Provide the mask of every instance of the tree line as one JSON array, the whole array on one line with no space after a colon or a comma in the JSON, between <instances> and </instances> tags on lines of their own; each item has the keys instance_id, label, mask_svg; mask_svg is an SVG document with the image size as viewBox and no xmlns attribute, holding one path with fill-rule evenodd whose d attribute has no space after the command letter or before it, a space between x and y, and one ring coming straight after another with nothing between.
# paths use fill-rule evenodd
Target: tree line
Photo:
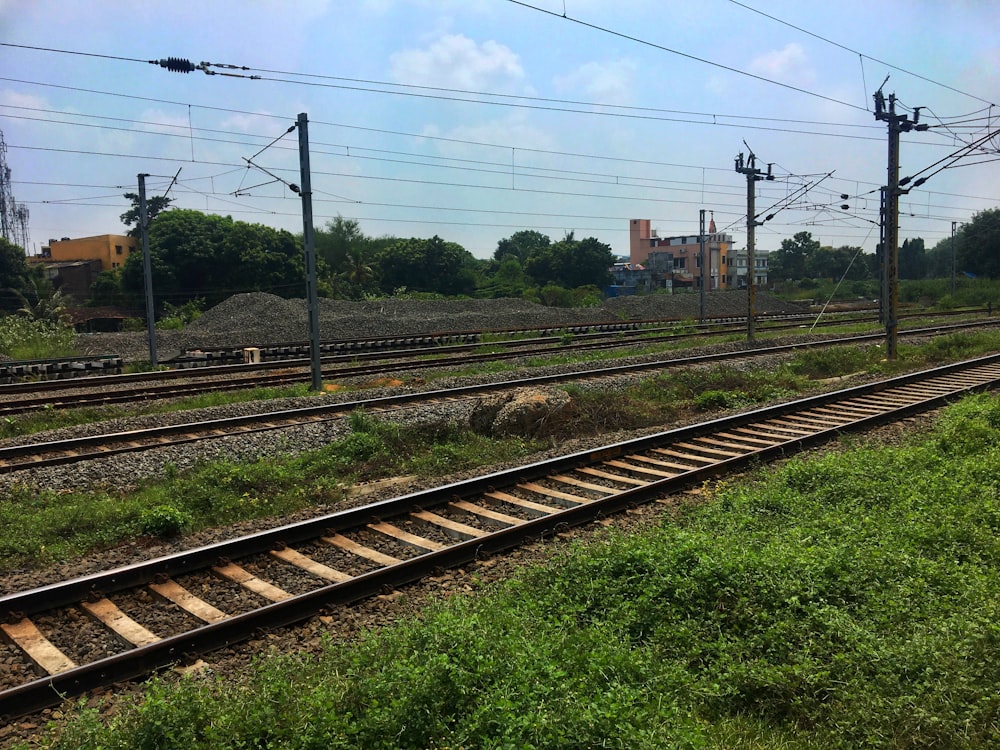
<instances>
[{"instance_id":1,"label":"tree line","mask_svg":"<svg viewBox=\"0 0 1000 750\"><path fill-rule=\"evenodd\" d=\"M556 307L598 303L601 289L612 281L608 270L616 260L611 247L593 237L577 239L571 231L557 241L535 230L518 231L499 241L490 259L478 259L460 245L437 236L426 238L365 235L357 221L338 216L315 230L319 288L322 296L351 299L385 296L460 296L484 298L516 297ZM238 292L264 291L290 298L305 296L302 235L217 215L171 208L169 198L155 195L147 204L154 293L158 314L184 305L211 306ZM949 277L953 265L960 276L1000 279L1000 208L978 212L951 237L928 249L921 238L905 240L899 251L899 277L905 281ZM825 247L808 232L799 232L769 254L769 281L780 288L789 283L804 288L820 279L852 281L859 292L879 278L879 259L852 246ZM19 247L0 241L0 313L33 309L55 292L40 268L28 266ZM91 304L142 309L144 289L142 253L133 253L118 270L101 272L93 286ZM126 194L134 206L120 216L132 236L137 236L137 195Z\"/></svg>"},{"instance_id":2,"label":"tree line","mask_svg":"<svg viewBox=\"0 0 1000 750\"><path fill-rule=\"evenodd\" d=\"M974 278L1000 279L1000 209L988 209L974 215L970 221L961 225L954 238L943 239L932 248L926 248L923 238L906 239L899 248L898 273L900 279L915 281L950 277L953 269L957 275ZM776 284L821 279L857 281L879 278L880 262L876 255L865 253L858 247L844 246L837 248L823 246L808 232L800 232L782 241L779 249L768 254L769 279Z\"/></svg>"},{"instance_id":3,"label":"tree line","mask_svg":"<svg viewBox=\"0 0 1000 750\"><path fill-rule=\"evenodd\" d=\"M557 242L535 231L518 232L500 242L492 258L478 259L460 245L437 236L426 238L365 235L357 221L339 216L314 231L319 289L322 296L350 299L395 295L421 296L520 297L551 305L571 305L600 300L600 288L610 283L614 255L610 246L592 237L578 240L570 233ZM290 298L305 296L305 277L302 235L192 210L170 209L168 198L148 202L150 256L157 313L194 302L207 307L239 292L264 291ZM140 253L131 254L120 269L101 272L92 289L92 304L140 308L144 291L143 260ZM134 237L137 233L138 213L134 207L120 217ZM135 203L135 194L126 194Z\"/></svg>"}]
</instances>

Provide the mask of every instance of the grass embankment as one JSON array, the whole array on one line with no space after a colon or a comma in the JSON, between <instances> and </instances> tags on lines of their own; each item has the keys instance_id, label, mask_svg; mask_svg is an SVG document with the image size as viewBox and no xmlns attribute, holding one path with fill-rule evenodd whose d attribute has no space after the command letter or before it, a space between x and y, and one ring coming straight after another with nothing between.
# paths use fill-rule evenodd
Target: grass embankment
<instances>
[{"instance_id":1,"label":"grass embankment","mask_svg":"<svg viewBox=\"0 0 1000 750\"><path fill-rule=\"evenodd\" d=\"M899 345L899 360L891 366L881 362L881 349L877 346L852 348L832 346L827 354L822 350L806 350L795 356L788 369L790 374L815 379L865 371L874 374L897 372L904 368L975 356L1000 349L1000 331L982 331L965 334L961 333L942 336L929 343L914 346L905 344ZM312 394L305 384L293 386L255 389L244 391L222 391L168 401L131 404L129 408L112 406L71 409L48 409L21 415L0 418L0 438L22 437L44 431L134 416L167 413L247 402L302 397ZM527 364L531 367L540 367L613 361L622 357L654 354L686 349L693 345L689 340L641 347L624 352L620 350L604 350L533 358ZM464 368L425 373L421 380L428 383L445 378L465 376L471 377L517 371L525 365L508 361L468 365ZM364 386L352 386L352 390L363 392ZM734 335L729 341L743 340L741 336ZM374 381L373 386L385 385L380 381ZM852 369L843 369L847 362ZM765 331L760 338L769 336Z\"/></svg>"},{"instance_id":2,"label":"grass embankment","mask_svg":"<svg viewBox=\"0 0 1000 750\"><path fill-rule=\"evenodd\" d=\"M267 656L240 678L187 677L175 685L154 679L140 704L124 707L104 726L97 711L84 710L46 747L84 749L222 748L730 748L985 747L1000 743L1000 625L1000 400L984 394L950 407L934 430L900 447L856 447L822 456L796 459L754 481L717 487L710 498L639 536L606 531L594 541L574 545L547 564L473 596L440 602L418 619L368 633L354 643L328 643L322 655Z\"/></svg>"},{"instance_id":3,"label":"grass embankment","mask_svg":"<svg viewBox=\"0 0 1000 750\"><path fill-rule=\"evenodd\" d=\"M540 448L540 444L517 438L495 441L452 426L413 428L373 420L358 412L351 416L352 433L320 449L293 456L280 456L246 463L227 460L211 461L185 473L167 465L164 476L128 488L103 488L74 492L59 492L24 486L11 487L0 498L0 571L38 567L144 536L165 537L255 518L279 517L311 507L331 505L343 500L347 487L355 483L397 475L435 476L476 466L514 460Z\"/></svg>"},{"instance_id":4,"label":"grass embankment","mask_svg":"<svg viewBox=\"0 0 1000 750\"><path fill-rule=\"evenodd\" d=\"M458 425L440 425L418 429L379 422L359 414L351 421L352 433L322 449L294 456L277 456L253 463L214 460L184 473L167 468L164 477L141 482L138 487L110 487L68 492L12 487L0 497L0 572L39 567L145 536L164 537L252 519L278 517L309 508L336 505L352 483L408 474L430 477L471 468L527 458L548 443L523 439L490 440ZM547 440L600 434L607 431L665 426L715 410L745 408L782 398L791 398L815 388L814 379L867 371L885 372L879 347L835 347L803 351L779 368L718 366L669 372L613 392L565 386L573 397L573 418ZM1000 349L1000 332L944 336L920 347L900 347L899 367L971 357L983 351Z\"/></svg>"}]
</instances>

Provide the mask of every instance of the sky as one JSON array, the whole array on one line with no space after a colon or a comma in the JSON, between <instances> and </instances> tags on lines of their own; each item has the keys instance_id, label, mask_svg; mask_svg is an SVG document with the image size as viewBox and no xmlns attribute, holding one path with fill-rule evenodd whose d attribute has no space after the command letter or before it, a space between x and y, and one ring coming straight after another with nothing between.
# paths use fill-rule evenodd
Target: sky
<instances>
[{"instance_id":1,"label":"sky","mask_svg":"<svg viewBox=\"0 0 1000 750\"><path fill-rule=\"evenodd\" d=\"M901 198L900 241L921 236L929 248L979 211L1000 206L1000 136L983 141L983 150L963 155L965 144L1000 127L1000 2L993 0L745 0L296 0L175 0L161 4L142 0L0 0L0 119L14 198L30 210L30 255L53 239L125 232L119 219L144 172L149 196L168 191L174 205L302 233L302 199L288 186L301 184L297 116L306 114L314 225L321 228L338 215L357 220L366 236L442 237L485 259L512 233L531 228L554 239L595 237L627 255L629 219L648 218L660 236L696 235L701 209L742 248L746 241L747 178L734 170L736 154L756 154L756 166L776 179L755 183L757 249L771 250L803 230L825 245L874 248L878 241L879 187L887 184L887 127L873 115L873 92L897 96L897 112L932 128L901 134L900 176L927 176L928 181ZM173 72L150 62L170 57L210 63L215 74Z\"/></svg>"}]
</instances>

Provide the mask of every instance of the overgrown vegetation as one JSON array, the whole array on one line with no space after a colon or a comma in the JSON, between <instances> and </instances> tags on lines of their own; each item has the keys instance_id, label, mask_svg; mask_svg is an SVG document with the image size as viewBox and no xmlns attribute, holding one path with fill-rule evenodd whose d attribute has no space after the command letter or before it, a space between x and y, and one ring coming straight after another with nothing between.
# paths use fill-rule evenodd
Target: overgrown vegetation
<instances>
[{"instance_id":1,"label":"overgrown vegetation","mask_svg":"<svg viewBox=\"0 0 1000 750\"><path fill-rule=\"evenodd\" d=\"M115 405L74 409L44 409L20 415L0 418L0 438L18 437L48 430L146 414L159 414L192 409L201 409L237 403L284 398L304 397L312 393L306 384L280 387L251 389L244 391L226 391L205 393L177 400L131 404L127 407Z\"/></svg>"},{"instance_id":2,"label":"overgrown vegetation","mask_svg":"<svg viewBox=\"0 0 1000 750\"><path fill-rule=\"evenodd\" d=\"M934 305L943 309L990 305L994 308L1000 307L1000 280L982 279L971 279L961 276L956 280L954 294L950 279L944 278L920 280L905 280L900 282L899 290L900 300L905 303L917 303L929 306Z\"/></svg>"},{"instance_id":3,"label":"overgrown vegetation","mask_svg":"<svg viewBox=\"0 0 1000 750\"><path fill-rule=\"evenodd\" d=\"M934 431L900 447L862 447L794 461L749 483L718 486L705 503L686 507L647 534L606 533L475 597L456 597L429 608L422 617L386 627L347 643L327 642L321 654L271 655L240 677L206 675L148 683L143 702L124 705L108 719L82 705L74 722L46 748L129 748L497 748L978 748L999 744L1000 630L1000 474L1000 401L984 394L950 408Z\"/></svg>"},{"instance_id":4,"label":"overgrown vegetation","mask_svg":"<svg viewBox=\"0 0 1000 750\"><path fill-rule=\"evenodd\" d=\"M17 486L6 489L0 499L0 571L40 566L144 536L168 536L255 518L281 516L307 508L337 505L350 484L397 475L437 476L445 472L514 460L540 448L538 444L519 439L491 440L449 424L417 428L374 420L359 412L352 416L350 434L318 450L294 456L276 457L248 463L226 460L212 461L184 474L169 466L161 479L147 481L136 487L112 487L84 492L64 492Z\"/></svg>"},{"instance_id":5,"label":"overgrown vegetation","mask_svg":"<svg viewBox=\"0 0 1000 750\"><path fill-rule=\"evenodd\" d=\"M205 299L197 298L180 305L174 306L168 302L163 302L163 313L154 326L159 330L179 330L200 317L205 307Z\"/></svg>"},{"instance_id":6,"label":"overgrown vegetation","mask_svg":"<svg viewBox=\"0 0 1000 750\"><path fill-rule=\"evenodd\" d=\"M359 412L352 420L352 433L321 451L292 458L270 459L255 463L215 462L183 475L168 470L165 480L148 482L135 492L121 489L68 494L12 489L0 501L0 569L47 564L140 535L165 536L252 518L268 517L338 502L347 483L409 473L431 476L525 456L540 445L513 439L496 443L454 425L416 431L370 419ZM706 412L750 407L799 395L814 388L814 380L866 372L881 373L908 364L930 364L975 356L1000 349L1000 332L985 331L939 337L920 347L900 347L901 364L891 368L882 360L880 347L838 347L803 350L782 365L717 366L671 371L612 392L573 385L562 386L573 395L573 416L550 437L569 438L608 431L663 426ZM116 407L96 410L46 410L26 417L0 419L0 437L15 436L43 429L91 421L96 413L106 419L123 413ZM160 405L151 411L204 407L246 399L306 394L305 384L291 389L266 389L238 394L208 394L173 405Z\"/></svg>"},{"instance_id":7,"label":"overgrown vegetation","mask_svg":"<svg viewBox=\"0 0 1000 750\"><path fill-rule=\"evenodd\" d=\"M42 319L34 319L24 315L15 314L0 317L0 352L16 360L45 359L71 356L75 354L74 343L75 335L72 327L58 320Z\"/></svg>"}]
</instances>

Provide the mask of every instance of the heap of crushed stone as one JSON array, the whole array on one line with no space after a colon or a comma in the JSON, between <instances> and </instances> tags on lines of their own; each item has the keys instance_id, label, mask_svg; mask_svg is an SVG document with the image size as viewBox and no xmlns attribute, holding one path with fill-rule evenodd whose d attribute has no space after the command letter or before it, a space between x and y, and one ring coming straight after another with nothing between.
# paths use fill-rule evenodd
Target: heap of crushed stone
<instances>
[{"instance_id":1,"label":"heap of crushed stone","mask_svg":"<svg viewBox=\"0 0 1000 750\"><path fill-rule=\"evenodd\" d=\"M634 320L698 318L700 306L699 294L688 293L672 295L651 295L611 298L594 307L580 308L548 307L521 299L408 300L388 299L357 301L319 299L320 336L323 341L437 333L447 331L480 331ZM160 359L167 359L185 350L229 346L259 346L308 340L308 313L305 299L288 299L260 292L235 295L210 309L181 331L158 331L157 346ZM77 346L83 354L118 353L128 361L148 359L148 343L144 332L80 335ZM707 314L712 317L743 316L747 311L746 292L728 291L707 294ZM755 311L764 314L803 312L802 306L785 302L765 293L756 294Z\"/></svg>"}]
</instances>

